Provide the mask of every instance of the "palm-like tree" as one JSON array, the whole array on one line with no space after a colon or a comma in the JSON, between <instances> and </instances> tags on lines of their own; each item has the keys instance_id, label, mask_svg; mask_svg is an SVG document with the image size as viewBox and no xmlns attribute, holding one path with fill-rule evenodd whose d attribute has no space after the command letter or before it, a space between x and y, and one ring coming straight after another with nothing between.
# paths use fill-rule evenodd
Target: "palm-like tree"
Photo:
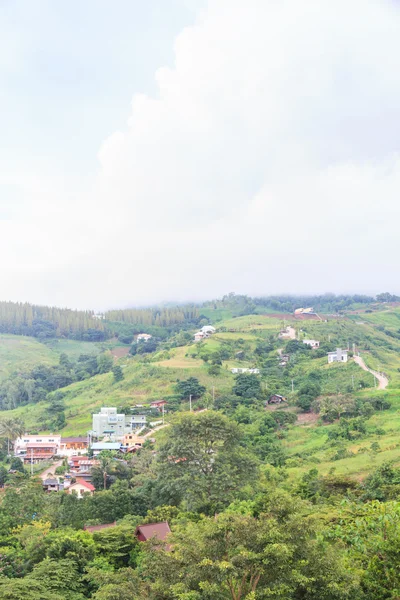
<instances>
[{"instance_id":1,"label":"palm-like tree","mask_svg":"<svg viewBox=\"0 0 400 600\"><path fill-rule=\"evenodd\" d=\"M24 434L25 430L25 426L22 420L18 418L4 418L0 423L0 437L3 437L7 439L7 444L8 456L10 453L10 443L12 443L19 437Z\"/></svg>"},{"instance_id":2,"label":"palm-like tree","mask_svg":"<svg viewBox=\"0 0 400 600\"><path fill-rule=\"evenodd\" d=\"M107 484L107 478L111 473L113 469L114 463L112 455L109 451L105 451L99 455L95 460L98 460L98 464L92 468L92 475L98 476L102 478L103 484L103 488L105 491Z\"/></svg>"}]
</instances>

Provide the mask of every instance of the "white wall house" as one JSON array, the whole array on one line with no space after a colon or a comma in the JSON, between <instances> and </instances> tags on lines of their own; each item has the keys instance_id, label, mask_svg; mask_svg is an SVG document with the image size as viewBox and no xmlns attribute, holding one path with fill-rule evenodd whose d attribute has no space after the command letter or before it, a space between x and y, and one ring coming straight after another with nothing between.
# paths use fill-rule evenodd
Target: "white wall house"
<instances>
[{"instance_id":1,"label":"white wall house","mask_svg":"<svg viewBox=\"0 0 400 600\"><path fill-rule=\"evenodd\" d=\"M248 373L255 374L259 374L260 372L260 370L256 368L232 368L231 371L234 374Z\"/></svg>"},{"instance_id":2,"label":"white wall house","mask_svg":"<svg viewBox=\"0 0 400 600\"><path fill-rule=\"evenodd\" d=\"M28 447L32 445L43 445L43 447L47 444L53 447L55 446L58 451L61 444L61 435L26 435L16 439L14 446L15 455L20 456L26 455Z\"/></svg>"},{"instance_id":3,"label":"white wall house","mask_svg":"<svg viewBox=\"0 0 400 600\"><path fill-rule=\"evenodd\" d=\"M339 362L344 363L348 361L348 351L337 348L336 351L328 353L328 363Z\"/></svg>"},{"instance_id":4,"label":"white wall house","mask_svg":"<svg viewBox=\"0 0 400 600\"><path fill-rule=\"evenodd\" d=\"M312 349L319 348L320 344L320 341L315 340L311 339L305 339L304 338L303 343L311 347Z\"/></svg>"},{"instance_id":5,"label":"white wall house","mask_svg":"<svg viewBox=\"0 0 400 600\"><path fill-rule=\"evenodd\" d=\"M125 414L117 414L117 408L113 407L102 407L99 413L92 415L92 435L96 437L101 437L105 435L108 435L116 437L121 437L130 432L131 428L130 417L127 418Z\"/></svg>"},{"instance_id":6,"label":"white wall house","mask_svg":"<svg viewBox=\"0 0 400 600\"><path fill-rule=\"evenodd\" d=\"M149 334L143 333L137 335L137 342L143 341L146 342L153 337Z\"/></svg>"},{"instance_id":7,"label":"white wall house","mask_svg":"<svg viewBox=\"0 0 400 600\"><path fill-rule=\"evenodd\" d=\"M216 329L212 326L210 325L206 325L202 327L200 331L207 334L211 334L215 333Z\"/></svg>"}]
</instances>

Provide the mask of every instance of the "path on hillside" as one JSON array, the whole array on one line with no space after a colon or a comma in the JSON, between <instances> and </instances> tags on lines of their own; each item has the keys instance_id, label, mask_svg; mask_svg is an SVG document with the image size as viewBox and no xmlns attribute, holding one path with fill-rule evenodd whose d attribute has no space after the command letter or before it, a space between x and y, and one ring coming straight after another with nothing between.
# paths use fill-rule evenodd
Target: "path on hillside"
<instances>
[{"instance_id":1,"label":"path on hillside","mask_svg":"<svg viewBox=\"0 0 400 600\"><path fill-rule=\"evenodd\" d=\"M55 462L49 466L41 472L37 473L36 476L40 477L43 481L47 479L48 479L48 474L51 474L51 476L55 477L55 469L63 464L63 460L60 460ZM28 463L27 468L29 468L29 464Z\"/></svg>"},{"instance_id":2,"label":"path on hillside","mask_svg":"<svg viewBox=\"0 0 400 600\"><path fill-rule=\"evenodd\" d=\"M368 367L367 366L364 361L360 356L354 356L354 361L364 370L371 373L378 381L378 389L382 390L386 388L389 382L388 378L384 375L373 370Z\"/></svg>"}]
</instances>

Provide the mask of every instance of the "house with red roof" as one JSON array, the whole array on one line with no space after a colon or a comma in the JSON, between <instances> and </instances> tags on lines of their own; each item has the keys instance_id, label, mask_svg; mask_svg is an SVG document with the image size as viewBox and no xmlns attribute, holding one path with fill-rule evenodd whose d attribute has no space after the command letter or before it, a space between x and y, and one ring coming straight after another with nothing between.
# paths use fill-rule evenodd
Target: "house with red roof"
<instances>
[{"instance_id":1,"label":"house with red roof","mask_svg":"<svg viewBox=\"0 0 400 600\"><path fill-rule=\"evenodd\" d=\"M92 496L95 490L95 487L90 483L84 480L80 480L80 481L70 485L66 490L68 494L72 494L74 491L80 499L81 498L85 495L84 494L88 493Z\"/></svg>"},{"instance_id":2,"label":"house with red roof","mask_svg":"<svg viewBox=\"0 0 400 600\"><path fill-rule=\"evenodd\" d=\"M163 522L153 523L141 525L137 526L135 534L139 541L145 542L153 538L162 541L166 541L166 539L171 530L167 521Z\"/></svg>"}]
</instances>

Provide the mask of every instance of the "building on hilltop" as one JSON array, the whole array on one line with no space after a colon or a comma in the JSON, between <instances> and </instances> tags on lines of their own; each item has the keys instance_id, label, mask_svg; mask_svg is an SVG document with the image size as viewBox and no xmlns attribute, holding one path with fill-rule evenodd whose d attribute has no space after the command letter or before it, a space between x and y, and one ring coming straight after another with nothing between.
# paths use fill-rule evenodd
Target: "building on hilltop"
<instances>
[{"instance_id":1,"label":"building on hilltop","mask_svg":"<svg viewBox=\"0 0 400 600\"><path fill-rule=\"evenodd\" d=\"M152 338L152 335L144 333L141 333L137 335L137 343L142 342L140 341L146 342Z\"/></svg>"},{"instance_id":2,"label":"building on hilltop","mask_svg":"<svg viewBox=\"0 0 400 600\"><path fill-rule=\"evenodd\" d=\"M348 351L337 348L336 351L332 352L328 352L328 363L338 362L345 363L348 361Z\"/></svg>"},{"instance_id":3,"label":"building on hilltop","mask_svg":"<svg viewBox=\"0 0 400 600\"><path fill-rule=\"evenodd\" d=\"M200 330L202 333L207 334L212 334L216 332L216 330L213 326L209 325L204 325Z\"/></svg>"},{"instance_id":4,"label":"building on hilltop","mask_svg":"<svg viewBox=\"0 0 400 600\"><path fill-rule=\"evenodd\" d=\"M231 371L231 373L236 374L248 373L253 374L259 374L260 372L260 370L256 368L232 368Z\"/></svg>"},{"instance_id":5,"label":"building on hilltop","mask_svg":"<svg viewBox=\"0 0 400 600\"><path fill-rule=\"evenodd\" d=\"M302 343L309 346L313 349L319 348L320 346L320 342L316 340L310 339L304 339Z\"/></svg>"},{"instance_id":6,"label":"building on hilltop","mask_svg":"<svg viewBox=\"0 0 400 600\"><path fill-rule=\"evenodd\" d=\"M287 401L286 397L281 396L283 395L276 394L272 394L266 402L266 404L279 404Z\"/></svg>"}]
</instances>

